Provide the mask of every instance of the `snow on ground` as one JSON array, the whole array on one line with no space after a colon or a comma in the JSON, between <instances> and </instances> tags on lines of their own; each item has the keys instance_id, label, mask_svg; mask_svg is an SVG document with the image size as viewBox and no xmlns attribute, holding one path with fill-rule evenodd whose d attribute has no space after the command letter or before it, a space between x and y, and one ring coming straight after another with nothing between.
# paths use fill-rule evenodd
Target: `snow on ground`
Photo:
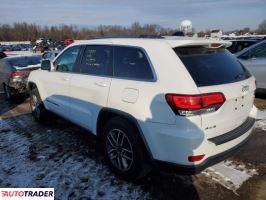
<instances>
[{"instance_id":1,"label":"snow on ground","mask_svg":"<svg viewBox=\"0 0 266 200\"><path fill-rule=\"evenodd\" d=\"M66 122L62 125L57 127L49 126L42 126L34 122L30 115L21 115L12 119L0 120L0 186L5 187L54 187L57 198L62 199L77 199L81 198L88 199L149 199L151 194L137 185L123 181L115 177L103 163L102 157L96 154L94 146L90 147L81 136L75 136L78 131L68 127ZM225 161L211 167L201 172L215 182L235 192L240 188L242 184L253 176L257 174L257 170L243 164L236 164L231 161ZM266 130L266 111L259 111L256 127Z\"/></svg>"},{"instance_id":2,"label":"snow on ground","mask_svg":"<svg viewBox=\"0 0 266 200\"><path fill-rule=\"evenodd\" d=\"M34 136L28 133L22 134L7 120L0 119L0 185L3 187L51 187L55 188L55 192L57 199L145 199L149 198L149 194L142 191L140 187L123 181L114 177L112 173L108 170L106 166L96 160L92 159L86 155L90 151L81 144L72 143L71 139L59 136L62 132L43 128L43 133L33 132ZM18 123L23 123L29 126L33 126L33 120L27 116L23 116ZM63 147L58 144L64 142L67 147ZM54 141L58 139L58 143ZM54 138L49 138L51 136Z\"/></svg>"},{"instance_id":3,"label":"snow on ground","mask_svg":"<svg viewBox=\"0 0 266 200\"><path fill-rule=\"evenodd\" d=\"M231 161L224 161L206 169L203 173L210 178L215 181L227 188L235 192L236 194L236 190L240 188L242 184L253 176L257 174L258 174L256 169L249 169L243 164L235 164Z\"/></svg>"},{"instance_id":4,"label":"snow on ground","mask_svg":"<svg viewBox=\"0 0 266 200\"><path fill-rule=\"evenodd\" d=\"M247 169L247 168L244 164L240 165L236 165L231 161L226 161L217 164L205 170L203 173L225 187L236 192L237 189L241 187L242 184L253 176L257 174L258 174L256 169ZM266 110L258 110L257 121L255 127L266 131Z\"/></svg>"},{"instance_id":5,"label":"snow on ground","mask_svg":"<svg viewBox=\"0 0 266 200\"><path fill-rule=\"evenodd\" d=\"M266 131L266 110L258 110L257 120L256 127L257 128L259 128Z\"/></svg>"}]
</instances>

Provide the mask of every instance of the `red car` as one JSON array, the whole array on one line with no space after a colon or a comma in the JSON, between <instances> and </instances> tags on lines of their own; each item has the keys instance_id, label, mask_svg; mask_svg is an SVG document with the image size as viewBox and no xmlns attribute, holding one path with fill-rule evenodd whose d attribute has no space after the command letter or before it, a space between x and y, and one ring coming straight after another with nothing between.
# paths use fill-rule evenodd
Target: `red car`
<instances>
[{"instance_id":1,"label":"red car","mask_svg":"<svg viewBox=\"0 0 266 200\"><path fill-rule=\"evenodd\" d=\"M74 41L73 39L67 39L65 40L64 41L64 45L65 47L75 42Z\"/></svg>"}]
</instances>

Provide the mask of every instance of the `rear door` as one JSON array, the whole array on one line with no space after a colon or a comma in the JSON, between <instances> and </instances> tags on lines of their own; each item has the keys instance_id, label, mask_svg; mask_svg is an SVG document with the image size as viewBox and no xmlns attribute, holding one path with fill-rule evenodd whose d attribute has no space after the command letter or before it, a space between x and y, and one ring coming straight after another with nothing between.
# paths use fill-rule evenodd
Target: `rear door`
<instances>
[{"instance_id":1,"label":"rear door","mask_svg":"<svg viewBox=\"0 0 266 200\"><path fill-rule=\"evenodd\" d=\"M83 127L89 130L96 134L96 126L95 126L99 112L101 108L106 106L109 93L109 90L112 78L113 64L113 49L112 45L87 45L82 56L82 57L78 72L73 75L71 82L70 92L69 92L71 99L71 105L70 110L71 120Z\"/></svg>"},{"instance_id":2,"label":"rear door","mask_svg":"<svg viewBox=\"0 0 266 200\"><path fill-rule=\"evenodd\" d=\"M198 87L201 94L221 92L224 95L226 100L222 106L215 112L207 113L201 115L202 121L202 129L205 130L208 135L207 137L214 137L225 133L241 125L248 117L253 105L255 85L255 80L251 75L237 59L233 55L223 48L219 48L197 47L186 47L176 48L175 51L179 56Z\"/></svg>"}]
</instances>

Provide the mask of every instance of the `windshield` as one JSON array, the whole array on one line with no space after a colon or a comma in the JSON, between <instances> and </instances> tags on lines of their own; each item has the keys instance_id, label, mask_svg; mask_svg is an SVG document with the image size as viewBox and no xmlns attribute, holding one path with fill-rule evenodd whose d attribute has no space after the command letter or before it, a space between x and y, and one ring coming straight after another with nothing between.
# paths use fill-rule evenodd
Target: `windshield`
<instances>
[{"instance_id":1,"label":"windshield","mask_svg":"<svg viewBox=\"0 0 266 200\"><path fill-rule=\"evenodd\" d=\"M194 80L197 86L206 86L224 84L231 83L243 80L249 78L251 75L245 68L235 57L224 48L214 49L203 47L179 47L174 49L174 50L181 60L187 69Z\"/></svg>"}]
</instances>

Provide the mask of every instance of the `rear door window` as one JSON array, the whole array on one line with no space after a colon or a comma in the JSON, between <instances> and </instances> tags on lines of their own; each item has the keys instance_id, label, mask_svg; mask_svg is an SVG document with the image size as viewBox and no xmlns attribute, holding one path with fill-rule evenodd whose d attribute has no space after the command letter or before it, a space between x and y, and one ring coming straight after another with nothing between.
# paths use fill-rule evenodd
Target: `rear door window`
<instances>
[{"instance_id":1,"label":"rear door window","mask_svg":"<svg viewBox=\"0 0 266 200\"><path fill-rule=\"evenodd\" d=\"M224 84L231 83L247 79L252 75L248 72L245 68L237 59L224 48L213 49L209 48L194 46L196 47L179 47L174 49L174 50L181 60L194 80L197 86L207 86Z\"/></svg>"},{"instance_id":2,"label":"rear door window","mask_svg":"<svg viewBox=\"0 0 266 200\"><path fill-rule=\"evenodd\" d=\"M128 47L116 46L118 47L114 47L114 77L141 80L152 80L154 79L152 70L150 64L146 55L142 49L134 47Z\"/></svg>"},{"instance_id":3,"label":"rear door window","mask_svg":"<svg viewBox=\"0 0 266 200\"><path fill-rule=\"evenodd\" d=\"M80 67L80 73L84 74L95 75L106 76L110 76L112 75L113 63L113 48L112 46L104 45L90 45L88 46L87 46L82 57L82 61Z\"/></svg>"}]
</instances>

